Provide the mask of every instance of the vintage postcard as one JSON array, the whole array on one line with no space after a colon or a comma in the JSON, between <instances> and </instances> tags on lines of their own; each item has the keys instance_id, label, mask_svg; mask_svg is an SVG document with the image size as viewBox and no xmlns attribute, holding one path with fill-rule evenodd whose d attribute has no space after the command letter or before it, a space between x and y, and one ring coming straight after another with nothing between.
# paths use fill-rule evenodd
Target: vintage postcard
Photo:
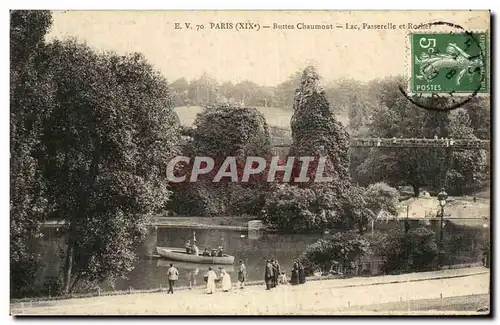
<instances>
[{"instance_id":1,"label":"vintage postcard","mask_svg":"<svg viewBox=\"0 0 500 325\"><path fill-rule=\"evenodd\" d=\"M491 181L491 36L490 11L71 11L11 10L10 23L10 315L44 315L490 315Z\"/></svg>"}]
</instances>

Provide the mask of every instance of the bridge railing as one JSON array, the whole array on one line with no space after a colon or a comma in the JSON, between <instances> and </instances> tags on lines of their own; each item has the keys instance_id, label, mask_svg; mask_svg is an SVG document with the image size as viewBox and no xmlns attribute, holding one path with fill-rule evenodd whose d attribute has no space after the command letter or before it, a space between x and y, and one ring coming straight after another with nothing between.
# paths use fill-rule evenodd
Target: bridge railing
<instances>
[{"instance_id":1,"label":"bridge railing","mask_svg":"<svg viewBox=\"0 0 500 325\"><path fill-rule=\"evenodd\" d=\"M443 139L445 138L437 139L409 138L350 138L350 147L370 147L393 148L439 148L462 149L481 149L490 150L490 140L470 139ZM286 148L290 146L290 144L280 143L275 143L273 147L280 148Z\"/></svg>"}]
</instances>

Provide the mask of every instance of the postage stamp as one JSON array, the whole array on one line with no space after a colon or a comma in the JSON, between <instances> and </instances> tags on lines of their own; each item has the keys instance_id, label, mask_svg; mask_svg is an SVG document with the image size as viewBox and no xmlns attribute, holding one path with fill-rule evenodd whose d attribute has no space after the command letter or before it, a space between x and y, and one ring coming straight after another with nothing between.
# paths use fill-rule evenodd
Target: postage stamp
<instances>
[{"instance_id":1,"label":"postage stamp","mask_svg":"<svg viewBox=\"0 0 500 325\"><path fill-rule=\"evenodd\" d=\"M411 73L410 88L413 93L483 93L488 92L488 82L487 73L488 69L487 46L487 33L470 33L462 32L460 33L418 33L410 34L411 58Z\"/></svg>"}]
</instances>

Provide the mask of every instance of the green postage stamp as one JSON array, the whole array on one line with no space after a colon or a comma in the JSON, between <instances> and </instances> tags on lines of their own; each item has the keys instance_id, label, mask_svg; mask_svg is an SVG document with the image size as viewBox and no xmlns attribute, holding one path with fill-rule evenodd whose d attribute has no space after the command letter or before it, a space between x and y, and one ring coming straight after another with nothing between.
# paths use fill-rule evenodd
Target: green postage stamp
<instances>
[{"instance_id":1,"label":"green postage stamp","mask_svg":"<svg viewBox=\"0 0 500 325\"><path fill-rule=\"evenodd\" d=\"M411 58L411 72L410 89L412 93L428 94L433 93L488 93L488 76L487 33L468 33L462 32L460 33L418 33L410 34Z\"/></svg>"}]
</instances>

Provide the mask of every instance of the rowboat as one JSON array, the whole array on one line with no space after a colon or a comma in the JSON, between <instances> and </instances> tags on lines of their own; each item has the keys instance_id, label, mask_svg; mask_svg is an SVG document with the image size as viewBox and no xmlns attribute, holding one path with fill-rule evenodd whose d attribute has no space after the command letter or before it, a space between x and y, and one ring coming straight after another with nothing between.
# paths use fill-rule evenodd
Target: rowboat
<instances>
[{"instance_id":1,"label":"rowboat","mask_svg":"<svg viewBox=\"0 0 500 325\"><path fill-rule=\"evenodd\" d=\"M216 271L220 268L218 267L223 267L226 271L230 273L235 272L235 265L217 265L219 264L209 265L201 263L195 263L175 261L170 260L163 258L158 258L156 266L161 267L169 268L171 263L173 263L175 267L179 269L192 271L197 269L206 271L210 265Z\"/></svg>"},{"instance_id":2,"label":"rowboat","mask_svg":"<svg viewBox=\"0 0 500 325\"><path fill-rule=\"evenodd\" d=\"M161 256L171 260L181 261L185 262L198 263L220 265L226 265L234 263L234 256L229 255L225 254L221 257L215 256L216 257L208 256L194 255L186 253L185 249L181 248L160 247L156 247L157 253Z\"/></svg>"}]
</instances>

